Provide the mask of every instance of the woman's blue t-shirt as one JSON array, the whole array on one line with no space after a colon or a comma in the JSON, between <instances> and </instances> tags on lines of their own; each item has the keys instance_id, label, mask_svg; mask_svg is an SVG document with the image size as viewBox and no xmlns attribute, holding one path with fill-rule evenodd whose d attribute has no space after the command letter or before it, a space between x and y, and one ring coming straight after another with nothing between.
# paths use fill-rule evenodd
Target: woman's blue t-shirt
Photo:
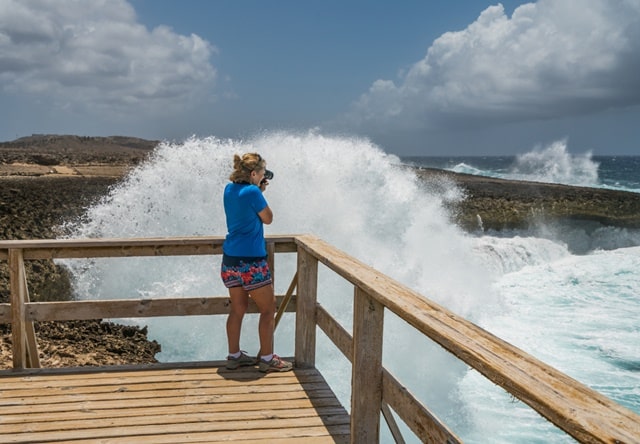
<instances>
[{"instance_id":1,"label":"woman's blue t-shirt","mask_svg":"<svg viewBox=\"0 0 640 444\"><path fill-rule=\"evenodd\" d=\"M252 184L232 182L226 185L224 192L224 207L228 232L223 247L224 253L230 256L255 257L261 257L266 256L263 225L258 213L268 206L267 202L260 188Z\"/></svg>"}]
</instances>

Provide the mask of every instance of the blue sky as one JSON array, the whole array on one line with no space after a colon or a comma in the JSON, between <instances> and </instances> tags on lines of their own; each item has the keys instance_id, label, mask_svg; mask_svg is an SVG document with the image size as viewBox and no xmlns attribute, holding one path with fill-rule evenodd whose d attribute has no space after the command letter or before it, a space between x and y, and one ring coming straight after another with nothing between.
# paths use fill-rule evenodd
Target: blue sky
<instances>
[{"instance_id":1,"label":"blue sky","mask_svg":"<svg viewBox=\"0 0 640 444\"><path fill-rule=\"evenodd\" d=\"M536 2L467 0L393 1L99 0L0 0L0 142L36 133L73 134L94 136L123 135L179 141L193 135L240 139L269 130L313 131L367 137L387 152L403 155L490 155L519 154L564 138L573 153L640 155L640 0L540 0Z\"/></svg>"}]
</instances>

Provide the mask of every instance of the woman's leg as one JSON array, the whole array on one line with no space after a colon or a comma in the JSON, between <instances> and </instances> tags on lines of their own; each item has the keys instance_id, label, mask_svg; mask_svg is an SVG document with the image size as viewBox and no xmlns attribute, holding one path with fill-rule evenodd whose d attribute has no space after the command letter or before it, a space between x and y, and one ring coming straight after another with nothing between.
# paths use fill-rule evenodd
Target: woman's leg
<instances>
[{"instance_id":1,"label":"woman's leg","mask_svg":"<svg viewBox=\"0 0 640 444\"><path fill-rule=\"evenodd\" d=\"M255 302L260 313L259 324L259 333L260 347L259 356L269 355L273 353L273 338L275 321L276 303L274 292L273 285L269 284L250 291L251 297Z\"/></svg>"},{"instance_id":2,"label":"woman's leg","mask_svg":"<svg viewBox=\"0 0 640 444\"><path fill-rule=\"evenodd\" d=\"M231 306L226 326L228 341L228 348L229 354L240 352L240 338L242 321L248 306L248 292L241 287L233 287L228 289L231 301Z\"/></svg>"}]
</instances>

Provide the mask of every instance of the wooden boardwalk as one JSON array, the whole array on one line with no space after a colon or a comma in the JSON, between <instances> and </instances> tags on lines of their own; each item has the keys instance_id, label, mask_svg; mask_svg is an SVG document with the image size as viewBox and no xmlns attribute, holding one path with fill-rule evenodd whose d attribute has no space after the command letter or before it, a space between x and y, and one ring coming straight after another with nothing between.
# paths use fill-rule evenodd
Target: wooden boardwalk
<instances>
[{"instance_id":1,"label":"wooden boardwalk","mask_svg":"<svg viewBox=\"0 0 640 444\"><path fill-rule=\"evenodd\" d=\"M462 443L460 438L384 366L382 362L386 312L393 313L426 338L436 343L581 443L640 443L640 415L634 412L327 243L312 235L267 236L268 261L274 262L276 254L296 254L297 267L286 294L276 296L279 308L277 317L286 311L295 313L294 356L298 368L293 373L264 375L253 369L229 372L220 367L223 363L170 364L131 368L40 369L36 322L97 319L225 315L229 313L229 295L170 295L144 300L134 293L115 299L96 300L90 296L71 301L30 301L26 261L62 259L221 255L224 236L195 237L0 241L0 265L6 260L9 272L9 303L0 303L0 323L11 323L13 371L0 371L0 443L20 442L121 443L249 442L254 443L329 442L380 443L381 416L398 443L403 440L394 417L394 412L422 443ZM349 415L316 369L317 333L321 330L352 365L350 374L343 375L351 381ZM334 273L353 287L353 319L346 328L321 302L328 292L320 287L319 271Z\"/></svg>"},{"instance_id":2,"label":"wooden boardwalk","mask_svg":"<svg viewBox=\"0 0 640 444\"><path fill-rule=\"evenodd\" d=\"M7 371L0 372L0 443L58 443L62 442L85 443L191 443L195 442L276 443L348 443L350 439L350 417L317 369L299 369L286 373L261 374L255 367L228 371L223 366L223 361L193 364L87 368L30 370L18 373Z\"/></svg>"}]
</instances>

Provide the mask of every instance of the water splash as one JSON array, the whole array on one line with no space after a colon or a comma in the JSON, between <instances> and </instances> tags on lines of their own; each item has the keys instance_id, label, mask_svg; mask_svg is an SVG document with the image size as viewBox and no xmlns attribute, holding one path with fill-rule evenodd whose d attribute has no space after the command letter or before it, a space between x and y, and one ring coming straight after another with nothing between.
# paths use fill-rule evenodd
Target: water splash
<instances>
[{"instance_id":1,"label":"water splash","mask_svg":"<svg viewBox=\"0 0 640 444\"><path fill-rule=\"evenodd\" d=\"M474 254L483 260L487 268L493 270L494 276L500 276L518 271L525 267L544 264L556 261L570 255L567 246L555 241L530 237L504 237L484 236L477 239L474 249Z\"/></svg>"},{"instance_id":2,"label":"water splash","mask_svg":"<svg viewBox=\"0 0 640 444\"><path fill-rule=\"evenodd\" d=\"M341 137L328 137L314 133L269 132L247 140L229 140L192 138L182 143L162 143L147 162L132 171L129 177L98 204L88 210L85 219L75 227L74 237L133 237L199 235L224 235L226 231L222 203L222 191L228 180L234 153L259 151L276 175L265 194L274 213L274 223L264 228L267 234L312 233L463 316L473 319L496 303L485 268L470 252L472 240L451 223L444 202L461 198L461 193L451 184L427 184L420 181L393 156L386 153L367 140ZM108 298L223 295L227 293L218 276L219 257L159 258L95 259L89 262L66 261L73 273L78 298ZM139 320L149 327L149 337L162 343L161 360L219 359L227 353L222 316L188 320L155 318ZM415 355L416 364L432 382L426 386L416 381L418 391L428 393L444 409L450 406L446 394L467 369L436 346L425 344L424 349L434 348L434 352ZM385 347L385 358L399 374L411 378L412 371L405 366L393 367L407 355L413 355L413 344L427 342L401 321L391 317L385 325L385 340L394 345ZM353 289L321 268L321 302L350 329ZM277 258L276 293L284 293L295 270L295 257ZM277 351L284 356L293 352L293 327L286 314L276 334ZM333 372L342 385L349 370L333 365L331 346L324 346L318 367L329 375ZM242 347L257 350L254 319L247 319Z\"/></svg>"},{"instance_id":3,"label":"water splash","mask_svg":"<svg viewBox=\"0 0 640 444\"><path fill-rule=\"evenodd\" d=\"M300 134L273 132L244 141L193 138L179 144L163 143L158 147L149 161L135 169L123 183L114 189L98 204L88 210L83 221L74 228L74 237L134 237L194 235L223 235L226 231L222 206L222 191L228 180L233 153L258 151L267 159L268 167L277 173L265 195L275 214L274 223L266 228L266 234L313 233L371 265L419 290L440 295L438 301L465 315L472 314L463 308L470 291L455 283L468 276L468 270L478 268L466 252L469 240L458 228L451 224L443 201L462 198L452 184L432 187L417 180L413 173L401 167L396 157L385 153L367 140L348 138L332 138L310 133ZM450 276L449 283L443 283L443 276ZM128 275L139 273L132 269ZM96 297L112 296L104 293Z\"/></svg>"},{"instance_id":4,"label":"water splash","mask_svg":"<svg viewBox=\"0 0 640 444\"><path fill-rule=\"evenodd\" d=\"M451 170L452 171L458 173L468 174L475 175L486 175L487 172L478 168L463 162L462 162L455 165Z\"/></svg>"},{"instance_id":5,"label":"water splash","mask_svg":"<svg viewBox=\"0 0 640 444\"><path fill-rule=\"evenodd\" d=\"M506 177L512 179L582 186L596 187L600 185L598 174L599 163L593 161L591 152L580 155L571 155L567 150L567 140L556 141L544 149L537 148L527 153L517 156L514 163Z\"/></svg>"}]
</instances>

